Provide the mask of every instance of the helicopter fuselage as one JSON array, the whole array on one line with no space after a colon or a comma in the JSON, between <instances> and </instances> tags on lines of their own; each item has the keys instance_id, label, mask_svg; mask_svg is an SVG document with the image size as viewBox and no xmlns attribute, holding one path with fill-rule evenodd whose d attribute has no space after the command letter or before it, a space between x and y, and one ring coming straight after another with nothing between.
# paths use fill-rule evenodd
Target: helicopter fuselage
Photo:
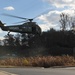
<instances>
[{"instance_id":1,"label":"helicopter fuselage","mask_svg":"<svg viewBox=\"0 0 75 75\"><path fill-rule=\"evenodd\" d=\"M34 22L29 22L19 25L7 26L3 26L3 22L2 25L0 22L0 26L3 31L15 32L24 33L28 33L37 34L41 34L41 28Z\"/></svg>"}]
</instances>

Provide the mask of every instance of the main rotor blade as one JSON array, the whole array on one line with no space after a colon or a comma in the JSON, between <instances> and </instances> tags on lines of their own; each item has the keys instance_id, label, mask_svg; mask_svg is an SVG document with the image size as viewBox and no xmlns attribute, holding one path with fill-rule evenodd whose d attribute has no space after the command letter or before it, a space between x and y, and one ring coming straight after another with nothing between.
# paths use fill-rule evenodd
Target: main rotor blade
<instances>
[{"instance_id":1,"label":"main rotor blade","mask_svg":"<svg viewBox=\"0 0 75 75\"><path fill-rule=\"evenodd\" d=\"M47 12L55 10L56 9L51 8L49 9L48 9L38 15L33 18L34 19L42 15L43 14L47 13Z\"/></svg>"},{"instance_id":2,"label":"main rotor blade","mask_svg":"<svg viewBox=\"0 0 75 75\"><path fill-rule=\"evenodd\" d=\"M21 21L19 22L12 23L14 24L25 23L27 21Z\"/></svg>"},{"instance_id":3,"label":"main rotor blade","mask_svg":"<svg viewBox=\"0 0 75 75\"><path fill-rule=\"evenodd\" d=\"M27 18L20 17L8 14L1 14L5 16L13 17L21 19L23 19L27 20Z\"/></svg>"}]
</instances>

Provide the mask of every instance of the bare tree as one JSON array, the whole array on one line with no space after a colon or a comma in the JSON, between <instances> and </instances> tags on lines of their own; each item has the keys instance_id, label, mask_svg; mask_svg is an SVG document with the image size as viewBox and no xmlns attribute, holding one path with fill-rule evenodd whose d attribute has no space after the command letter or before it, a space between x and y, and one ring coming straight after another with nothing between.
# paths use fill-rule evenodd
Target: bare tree
<instances>
[{"instance_id":1,"label":"bare tree","mask_svg":"<svg viewBox=\"0 0 75 75\"><path fill-rule=\"evenodd\" d=\"M69 24L69 16L67 14L63 13L61 14L60 15L60 20L59 21L61 24L60 28L63 30L61 31L65 31L67 28Z\"/></svg>"},{"instance_id":2,"label":"bare tree","mask_svg":"<svg viewBox=\"0 0 75 75\"><path fill-rule=\"evenodd\" d=\"M14 44L14 39L15 41L14 36L15 35L13 35L9 34L11 35L6 35L4 36L5 38L3 42L4 42L4 45L13 46Z\"/></svg>"}]
</instances>

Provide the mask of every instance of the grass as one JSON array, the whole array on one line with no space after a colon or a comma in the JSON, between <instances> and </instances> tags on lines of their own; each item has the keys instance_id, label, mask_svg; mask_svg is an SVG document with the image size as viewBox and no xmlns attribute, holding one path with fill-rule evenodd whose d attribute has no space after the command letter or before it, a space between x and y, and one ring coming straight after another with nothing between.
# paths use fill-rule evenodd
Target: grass
<instances>
[{"instance_id":1,"label":"grass","mask_svg":"<svg viewBox=\"0 0 75 75\"><path fill-rule=\"evenodd\" d=\"M62 56L42 56L32 57L24 58L26 57L20 58L11 58L1 59L0 62L0 66L20 66L21 67L26 66L39 67L46 67L59 66L75 66L75 58L71 56L68 55L64 56L66 55Z\"/></svg>"}]
</instances>

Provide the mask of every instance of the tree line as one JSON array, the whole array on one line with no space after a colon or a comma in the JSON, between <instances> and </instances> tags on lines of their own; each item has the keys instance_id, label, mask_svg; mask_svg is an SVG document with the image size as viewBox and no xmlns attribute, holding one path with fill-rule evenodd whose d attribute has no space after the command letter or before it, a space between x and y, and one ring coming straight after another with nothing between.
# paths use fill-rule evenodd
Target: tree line
<instances>
[{"instance_id":1,"label":"tree line","mask_svg":"<svg viewBox=\"0 0 75 75\"><path fill-rule=\"evenodd\" d=\"M49 30L45 32L41 32L43 33L39 36L39 35L28 34L26 33L22 34L18 34L14 35L10 34L9 36L7 35L3 36L6 38L3 40L4 45L2 46L7 46L16 48L12 50L14 50L18 51L16 50L20 51L18 52L23 54L28 53L30 56L31 52L34 56L35 55L38 53L42 53L42 55L54 54L55 55L68 54L72 55L72 52L74 51L72 51L75 46L75 29L74 31L75 27L75 23L74 18L68 15L68 14L63 13L61 14L60 15L60 21L59 19L60 25L60 30L56 30L52 28Z\"/></svg>"}]
</instances>

